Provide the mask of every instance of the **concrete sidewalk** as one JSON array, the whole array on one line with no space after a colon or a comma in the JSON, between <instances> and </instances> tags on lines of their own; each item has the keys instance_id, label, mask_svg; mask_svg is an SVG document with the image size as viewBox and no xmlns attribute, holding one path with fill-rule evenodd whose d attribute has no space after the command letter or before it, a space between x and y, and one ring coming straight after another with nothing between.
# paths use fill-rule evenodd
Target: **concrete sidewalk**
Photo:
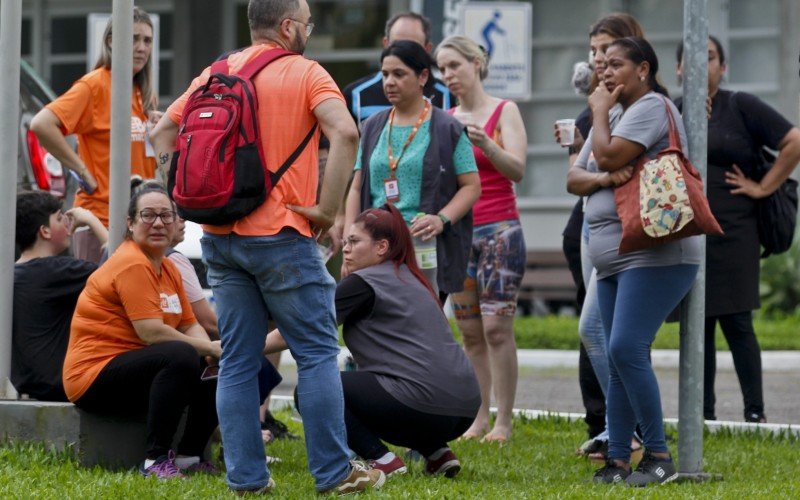
<instances>
[{"instance_id":1,"label":"concrete sidewalk","mask_svg":"<svg viewBox=\"0 0 800 500\"><path fill-rule=\"evenodd\" d=\"M519 350L519 378L515 406L521 409L582 414L584 412L578 382L578 352L554 350ZM796 396L800 385L800 351L767 351L762 353L764 380L765 413L770 423L800 424L800 402ZM717 399L716 412L719 420L738 422L743 421L743 407L741 391L734 371L730 352L717 352L716 395ZM677 350L654 350L653 361L659 382L665 418L674 418L678 417L678 374L679 358ZM276 390L275 394L291 395L296 383L294 361L287 352L282 359L281 371L285 380ZM344 350L340 359L347 355Z\"/></svg>"}]
</instances>

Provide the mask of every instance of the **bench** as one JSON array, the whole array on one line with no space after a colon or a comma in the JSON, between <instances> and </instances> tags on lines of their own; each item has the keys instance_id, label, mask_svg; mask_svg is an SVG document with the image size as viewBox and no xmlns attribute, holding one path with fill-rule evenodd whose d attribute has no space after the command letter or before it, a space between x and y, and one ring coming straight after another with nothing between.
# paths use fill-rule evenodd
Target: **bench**
<instances>
[{"instance_id":1,"label":"bench","mask_svg":"<svg viewBox=\"0 0 800 500\"><path fill-rule=\"evenodd\" d=\"M32 400L0 400L0 438L13 442L43 442L47 448L56 451L70 450L75 453L80 464L89 468L97 465L110 469L130 469L138 466L145 456L146 426L145 421L96 415L79 409L70 403L48 402ZM176 436L182 436L183 421L181 422Z\"/></svg>"},{"instance_id":2,"label":"bench","mask_svg":"<svg viewBox=\"0 0 800 500\"><path fill-rule=\"evenodd\" d=\"M565 257L561 250L532 250L527 252L526 270L520 288L518 299L518 306L522 315L530 315L536 310L541 311L543 305L546 312L557 313L560 306L567 306L576 307L576 296L577 290L575 285Z\"/></svg>"}]
</instances>

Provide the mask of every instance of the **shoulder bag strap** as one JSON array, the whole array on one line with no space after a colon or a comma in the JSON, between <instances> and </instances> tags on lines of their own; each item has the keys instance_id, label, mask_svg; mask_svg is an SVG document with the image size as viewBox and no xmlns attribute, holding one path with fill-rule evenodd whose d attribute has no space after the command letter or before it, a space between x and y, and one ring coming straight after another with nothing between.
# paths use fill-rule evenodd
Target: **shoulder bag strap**
<instances>
[{"instance_id":1,"label":"shoulder bag strap","mask_svg":"<svg viewBox=\"0 0 800 500\"><path fill-rule=\"evenodd\" d=\"M683 152L680 136L674 117L665 97L661 96L662 101L665 107L665 111L668 119L669 131L669 149L674 149L682 154Z\"/></svg>"}]
</instances>

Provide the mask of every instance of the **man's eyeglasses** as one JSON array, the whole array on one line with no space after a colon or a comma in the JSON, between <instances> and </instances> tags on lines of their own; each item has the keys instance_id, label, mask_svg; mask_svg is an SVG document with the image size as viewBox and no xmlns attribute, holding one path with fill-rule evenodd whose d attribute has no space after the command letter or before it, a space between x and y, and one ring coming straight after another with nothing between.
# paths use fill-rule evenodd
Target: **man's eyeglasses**
<instances>
[{"instance_id":1,"label":"man's eyeglasses","mask_svg":"<svg viewBox=\"0 0 800 500\"><path fill-rule=\"evenodd\" d=\"M146 224L151 224L155 223L156 219L159 218L161 219L162 223L166 225L174 222L176 218L176 213L173 211L166 211L159 213L152 211L144 210L139 213L141 221Z\"/></svg>"},{"instance_id":2,"label":"man's eyeglasses","mask_svg":"<svg viewBox=\"0 0 800 500\"><path fill-rule=\"evenodd\" d=\"M305 26L305 32L307 37L310 37L312 33L315 26L314 22L310 22L306 23L292 18L287 18L290 20L301 24Z\"/></svg>"}]
</instances>

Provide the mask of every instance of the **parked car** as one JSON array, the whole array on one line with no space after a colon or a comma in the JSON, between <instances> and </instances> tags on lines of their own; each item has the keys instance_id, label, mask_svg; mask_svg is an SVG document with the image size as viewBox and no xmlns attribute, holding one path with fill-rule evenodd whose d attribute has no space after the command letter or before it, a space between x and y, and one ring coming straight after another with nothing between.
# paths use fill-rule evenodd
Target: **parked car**
<instances>
[{"instance_id":1,"label":"parked car","mask_svg":"<svg viewBox=\"0 0 800 500\"><path fill-rule=\"evenodd\" d=\"M56 98L54 92L23 59L20 65L20 106L19 129L19 146L17 176L17 190L45 190L65 200L64 206L71 206L75 190L74 184L66 174L64 169L59 161L49 153L41 145L37 137L30 129L31 120L44 106ZM68 140L74 148L75 138L70 136Z\"/></svg>"}]
</instances>

